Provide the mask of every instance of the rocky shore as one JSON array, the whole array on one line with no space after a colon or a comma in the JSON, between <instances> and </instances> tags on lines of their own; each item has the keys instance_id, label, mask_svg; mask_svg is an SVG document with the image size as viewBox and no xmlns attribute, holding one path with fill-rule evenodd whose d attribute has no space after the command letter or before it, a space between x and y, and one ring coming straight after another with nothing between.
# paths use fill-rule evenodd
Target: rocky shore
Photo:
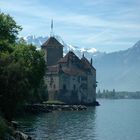
<instances>
[{"instance_id":1,"label":"rocky shore","mask_svg":"<svg viewBox=\"0 0 140 140\"><path fill-rule=\"evenodd\" d=\"M49 104L45 103L37 104L26 104L25 108L25 112L36 114L41 113L49 113L55 111L76 111L87 110L87 107L90 106L98 106L100 105L98 101L95 101L95 102L88 104L75 105L61 104L52 104L54 103Z\"/></svg>"},{"instance_id":2,"label":"rocky shore","mask_svg":"<svg viewBox=\"0 0 140 140\"><path fill-rule=\"evenodd\" d=\"M6 132L3 132L6 134L2 135L4 136L0 138L0 140L4 140L2 139L7 140L35 140L33 138L22 132L18 129L19 127L19 126L18 122L14 121L9 122L5 121L6 125Z\"/></svg>"},{"instance_id":3,"label":"rocky shore","mask_svg":"<svg viewBox=\"0 0 140 140\"><path fill-rule=\"evenodd\" d=\"M5 139L10 140L35 140L33 138L20 131L13 131L13 134L11 136L10 134L6 136L8 137Z\"/></svg>"},{"instance_id":4,"label":"rocky shore","mask_svg":"<svg viewBox=\"0 0 140 140\"><path fill-rule=\"evenodd\" d=\"M85 110L88 108L84 105L60 105L50 104L52 105L46 104L48 105L44 104L29 104L25 106L25 112L36 114L41 113L47 113L55 111L78 111Z\"/></svg>"}]
</instances>

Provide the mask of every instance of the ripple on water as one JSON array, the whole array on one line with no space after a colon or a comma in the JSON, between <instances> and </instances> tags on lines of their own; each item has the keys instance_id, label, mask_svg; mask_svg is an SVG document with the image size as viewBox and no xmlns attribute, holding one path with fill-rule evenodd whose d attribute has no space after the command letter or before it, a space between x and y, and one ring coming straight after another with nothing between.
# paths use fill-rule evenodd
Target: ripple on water
<instances>
[{"instance_id":1,"label":"ripple on water","mask_svg":"<svg viewBox=\"0 0 140 140\"><path fill-rule=\"evenodd\" d=\"M139 129L140 131L140 124L139 126L140 118L140 100L101 100L99 101L101 105L101 106L94 108L95 107L91 107L86 111L63 111L43 114L35 116L29 116L19 119L20 122L22 127L21 126L22 131L23 131L30 135L37 140L114 140L112 139L119 140L139 140L140 136Z\"/></svg>"}]
</instances>

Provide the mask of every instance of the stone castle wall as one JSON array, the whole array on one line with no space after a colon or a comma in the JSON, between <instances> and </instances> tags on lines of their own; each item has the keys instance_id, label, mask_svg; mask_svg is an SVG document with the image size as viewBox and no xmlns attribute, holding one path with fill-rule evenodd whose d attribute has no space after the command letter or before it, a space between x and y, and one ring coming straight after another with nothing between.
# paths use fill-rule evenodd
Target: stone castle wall
<instances>
[{"instance_id":1,"label":"stone castle wall","mask_svg":"<svg viewBox=\"0 0 140 140\"><path fill-rule=\"evenodd\" d=\"M95 81L96 77L93 78L93 75L89 75L85 77L75 76L70 76L65 74L61 74L57 75L58 74L54 75L48 75L46 78L46 82L48 86L49 100L59 100L66 103L71 104L91 103L95 101L96 99L96 92Z\"/></svg>"},{"instance_id":2,"label":"stone castle wall","mask_svg":"<svg viewBox=\"0 0 140 140\"><path fill-rule=\"evenodd\" d=\"M56 65L59 60L59 59L63 57L63 48L58 48L60 47L56 48L58 47L49 47L44 51L46 51L45 55L46 53L45 59L46 57L47 66Z\"/></svg>"}]
</instances>

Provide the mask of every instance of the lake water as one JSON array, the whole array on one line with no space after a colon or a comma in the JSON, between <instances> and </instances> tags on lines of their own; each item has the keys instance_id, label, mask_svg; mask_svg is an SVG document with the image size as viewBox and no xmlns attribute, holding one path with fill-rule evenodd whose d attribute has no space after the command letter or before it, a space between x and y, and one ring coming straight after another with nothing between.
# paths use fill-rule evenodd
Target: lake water
<instances>
[{"instance_id":1,"label":"lake water","mask_svg":"<svg viewBox=\"0 0 140 140\"><path fill-rule=\"evenodd\" d=\"M133 100L123 99L121 100L97 100L100 102L101 106L95 107L89 107L88 110L84 111L68 111L49 113L39 115L35 116L29 116L19 119L19 121L22 125L22 130L26 133L30 135L37 140L140 140L140 100Z\"/></svg>"}]
</instances>

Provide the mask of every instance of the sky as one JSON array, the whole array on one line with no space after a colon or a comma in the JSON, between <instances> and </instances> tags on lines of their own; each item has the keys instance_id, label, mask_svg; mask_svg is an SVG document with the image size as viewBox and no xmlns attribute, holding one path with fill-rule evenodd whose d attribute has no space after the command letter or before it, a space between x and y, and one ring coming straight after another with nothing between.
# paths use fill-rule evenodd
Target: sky
<instances>
[{"instance_id":1,"label":"sky","mask_svg":"<svg viewBox=\"0 0 140 140\"><path fill-rule=\"evenodd\" d=\"M24 37L29 35L42 36L49 36L50 34L51 21L53 18L54 28L54 34L61 36L64 42L75 46L89 48L95 48L99 51L106 52L112 52L126 49L132 47L140 38L140 0L0 0L0 8L1 12L7 13L11 15L17 23L17 24L22 26L23 30L20 32L20 36Z\"/></svg>"}]
</instances>

